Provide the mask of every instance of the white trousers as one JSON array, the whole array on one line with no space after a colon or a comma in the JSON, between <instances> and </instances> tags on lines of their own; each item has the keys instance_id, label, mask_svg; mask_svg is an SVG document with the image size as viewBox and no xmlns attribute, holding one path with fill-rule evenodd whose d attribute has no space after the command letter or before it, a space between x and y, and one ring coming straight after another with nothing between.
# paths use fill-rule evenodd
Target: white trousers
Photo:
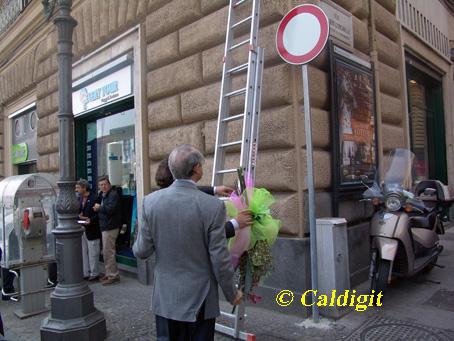
<instances>
[{"instance_id":1,"label":"white trousers","mask_svg":"<svg viewBox=\"0 0 454 341\"><path fill-rule=\"evenodd\" d=\"M82 238L82 245L83 267L83 274L85 278L90 276L95 277L99 275L99 266L100 244L100 239L88 240L85 233L83 233Z\"/></svg>"}]
</instances>

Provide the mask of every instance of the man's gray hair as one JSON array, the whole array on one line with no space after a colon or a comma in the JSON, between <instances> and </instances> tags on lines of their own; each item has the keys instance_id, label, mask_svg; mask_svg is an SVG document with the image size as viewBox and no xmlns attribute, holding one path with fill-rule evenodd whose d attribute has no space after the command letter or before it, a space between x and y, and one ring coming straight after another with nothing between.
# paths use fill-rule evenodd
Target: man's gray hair
<instances>
[{"instance_id":1,"label":"man's gray hair","mask_svg":"<svg viewBox=\"0 0 454 341\"><path fill-rule=\"evenodd\" d=\"M193 174L193 168L198 164L202 165L204 161L204 158L201 152L192 146L188 144L184 144L176 148L170 153L169 158L169 168L172 174L175 179L190 179Z\"/></svg>"}]
</instances>

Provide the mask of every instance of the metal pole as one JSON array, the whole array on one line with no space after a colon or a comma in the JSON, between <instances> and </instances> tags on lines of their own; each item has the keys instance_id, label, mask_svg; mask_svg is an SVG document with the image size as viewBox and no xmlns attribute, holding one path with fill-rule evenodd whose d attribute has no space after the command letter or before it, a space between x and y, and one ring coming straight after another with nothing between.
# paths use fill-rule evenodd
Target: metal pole
<instances>
[{"instance_id":1,"label":"metal pole","mask_svg":"<svg viewBox=\"0 0 454 341\"><path fill-rule=\"evenodd\" d=\"M93 294L87 284L83 281L82 264L81 239L83 229L77 222L79 204L74 192L75 178L75 155L74 122L72 110L72 40L73 30L77 23L70 15L72 0L58 0L58 14L54 20L58 34L58 50L59 110L58 114L59 124L59 167L60 179L58 183L59 191L57 201L58 225L53 232L56 239L56 256L58 272L58 284L51 296L51 313L43 322L41 329L41 340L104 340L106 336L106 322L103 314L94 307ZM49 5L49 2L43 1L43 6Z\"/></svg>"},{"instance_id":2,"label":"metal pole","mask_svg":"<svg viewBox=\"0 0 454 341\"><path fill-rule=\"evenodd\" d=\"M311 267L311 278L312 290L316 291L318 287L317 260L316 235L315 203L314 179L313 168L312 138L311 125L311 119L308 75L307 66L305 63L302 67L302 72L304 96L305 129L307 161L307 182L308 192L309 210L310 236ZM317 305L313 303L312 308L313 322L318 323L319 321L319 313ZM314 302L317 296L314 293Z\"/></svg>"}]
</instances>

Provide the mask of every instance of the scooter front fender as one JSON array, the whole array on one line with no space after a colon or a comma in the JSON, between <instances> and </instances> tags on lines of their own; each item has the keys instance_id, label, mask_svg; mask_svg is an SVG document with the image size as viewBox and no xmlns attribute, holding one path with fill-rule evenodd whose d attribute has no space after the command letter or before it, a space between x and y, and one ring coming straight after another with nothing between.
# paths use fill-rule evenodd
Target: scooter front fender
<instances>
[{"instance_id":1,"label":"scooter front fender","mask_svg":"<svg viewBox=\"0 0 454 341\"><path fill-rule=\"evenodd\" d=\"M383 237L376 236L375 238L374 236L372 243L372 247L378 249L380 257L387 260L394 261L397 252L398 246L398 241L394 239Z\"/></svg>"}]
</instances>

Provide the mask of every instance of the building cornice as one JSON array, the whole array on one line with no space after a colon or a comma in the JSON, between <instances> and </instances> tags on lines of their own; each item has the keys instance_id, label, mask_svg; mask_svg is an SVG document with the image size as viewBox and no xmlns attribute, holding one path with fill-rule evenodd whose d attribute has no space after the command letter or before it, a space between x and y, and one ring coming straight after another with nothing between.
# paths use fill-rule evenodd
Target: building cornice
<instances>
[{"instance_id":1,"label":"building cornice","mask_svg":"<svg viewBox=\"0 0 454 341\"><path fill-rule=\"evenodd\" d=\"M446 8L450 11L450 14L454 16L454 0L440 0L442 4L444 4Z\"/></svg>"},{"instance_id":2,"label":"building cornice","mask_svg":"<svg viewBox=\"0 0 454 341\"><path fill-rule=\"evenodd\" d=\"M40 1L35 0L30 3L4 34L0 36L0 68L6 65L13 56L22 49L26 48L29 43L35 39L36 33L38 31L47 24L51 27L51 25L44 14L43 7Z\"/></svg>"}]
</instances>

